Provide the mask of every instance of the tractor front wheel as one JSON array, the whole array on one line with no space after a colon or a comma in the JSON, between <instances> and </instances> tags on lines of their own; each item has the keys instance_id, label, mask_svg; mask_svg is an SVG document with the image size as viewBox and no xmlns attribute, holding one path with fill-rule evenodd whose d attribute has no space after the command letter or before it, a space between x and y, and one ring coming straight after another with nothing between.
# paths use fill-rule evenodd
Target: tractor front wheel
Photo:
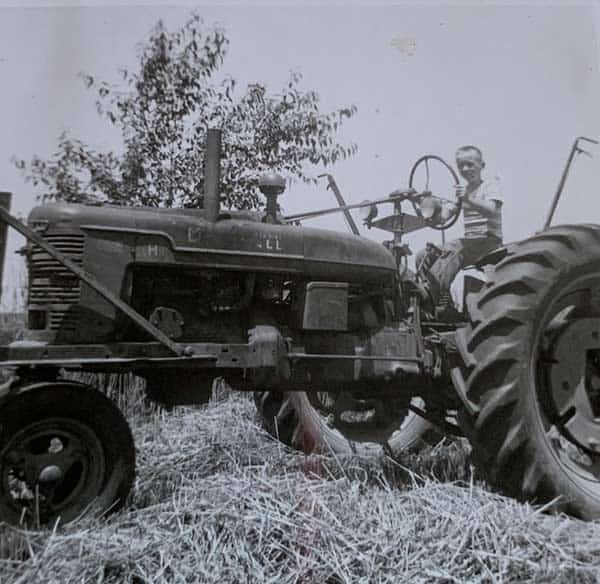
<instances>
[{"instance_id":1,"label":"tractor front wheel","mask_svg":"<svg viewBox=\"0 0 600 584\"><path fill-rule=\"evenodd\" d=\"M405 450L417 450L442 438L430 423L403 406L400 411L394 412L389 402L355 398L350 394L325 392L282 392L266 391L254 393L255 402L263 427L273 436L288 446L307 453L316 452L343 454L355 454L361 456L378 456L384 453L394 456Z\"/></svg>"},{"instance_id":2,"label":"tractor front wheel","mask_svg":"<svg viewBox=\"0 0 600 584\"><path fill-rule=\"evenodd\" d=\"M73 382L61 381L33 386L10 398L0 408L0 520L16 525L22 524L33 527L52 526L58 522L67 523L86 513L100 514L113 511L122 506L133 484L135 465L135 452L131 431L121 412L111 400L93 388Z\"/></svg>"}]
</instances>

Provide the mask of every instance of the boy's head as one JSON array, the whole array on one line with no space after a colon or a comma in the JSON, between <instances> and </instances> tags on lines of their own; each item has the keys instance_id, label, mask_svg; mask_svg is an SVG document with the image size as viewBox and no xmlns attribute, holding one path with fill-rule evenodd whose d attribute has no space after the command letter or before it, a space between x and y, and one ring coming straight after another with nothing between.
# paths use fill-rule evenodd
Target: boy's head
<instances>
[{"instance_id":1,"label":"boy's head","mask_svg":"<svg viewBox=\"0 0 600 584\"><path fill-rule=\"evenodd\" d=\"M485 166L482 153L478 147L470 145L457 148L456 157L456 162L460 175L466 180L468 184L479 184L481 181L481 174L482 170Z\"/></svg>"}]
</instances>

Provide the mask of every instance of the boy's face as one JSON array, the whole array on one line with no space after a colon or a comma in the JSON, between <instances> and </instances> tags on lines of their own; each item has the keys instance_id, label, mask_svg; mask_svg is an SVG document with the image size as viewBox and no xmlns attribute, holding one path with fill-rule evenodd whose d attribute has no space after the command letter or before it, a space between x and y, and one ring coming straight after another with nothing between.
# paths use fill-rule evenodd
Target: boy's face
<instances>
[{"instance_id":1,"label":"boy's face","mask_svg":"<svg viewBox=\"0 0 600 584\"><path fill-rule=\"evenodd\" d=\"M463 151L458 151L456 157L456 163L460 174L469 184L481 182L481 173L484 166L484 163L477 151L471 150L465 150Z\"/></svg>"}]
</instances>

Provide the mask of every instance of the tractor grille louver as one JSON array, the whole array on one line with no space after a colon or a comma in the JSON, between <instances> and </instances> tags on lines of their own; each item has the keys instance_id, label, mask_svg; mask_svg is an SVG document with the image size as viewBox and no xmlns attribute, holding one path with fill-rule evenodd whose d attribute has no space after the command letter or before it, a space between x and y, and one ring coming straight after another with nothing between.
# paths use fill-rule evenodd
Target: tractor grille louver
<instances>
[{"instance_id":1,"label":"tractor grille louver","mask_svg":"<svg viewBox=\"0 0 600 584\"><path fill-rule=\"evenodd\" d=\"M53 258L36 245L32 245L29 252L29 306L47 307L48 311L47 327L54 331L67 329L72 330L77 326L77 313L75 306L79 303L81 290L80 280L59 262ZM84 234L55 234L43 236L45 240L76 264L81 265L83 260L84 244Z\"/></svg>"}]
</instances>

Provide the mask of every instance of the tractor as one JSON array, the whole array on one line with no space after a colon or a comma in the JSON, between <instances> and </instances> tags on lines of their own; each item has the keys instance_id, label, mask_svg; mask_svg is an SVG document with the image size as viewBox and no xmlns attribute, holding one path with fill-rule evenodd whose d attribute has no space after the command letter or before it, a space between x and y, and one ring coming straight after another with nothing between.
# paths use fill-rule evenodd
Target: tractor
<instances>
[{"instance_id":1,"label":"tractor","mask_svg":"<svg viewBox=\"0 0 600 584\"><path fill-rule=\"evenodd\" d=\"M440 164L457 185L455 171L437 156L424 156L412 167L410 185L378 200L289 216L281 214L278 201L286 182L277 174L265 174L258 182L267 202L263 211L222 210L219 193L221 131L207 131L203 209L127 208L102 204L46 204L33 208L25 225L9 213L9 195L0 196L0 242L5 242L8 225L25 236L28 273L27 324L19 339L0 348L0 363L7 377L0 389L0 520L15 524L52 525L73 521L85 513L105 513L123 506L134 482L135 450L129 424L118 407L99 390L73 379L69 372L131 372L145 379L148 397L168 407L207 402L216 378L222 378L235 390L253 392L264 427L285 443L304 450L392 456L448 432L468 437L475 461L493 486L512 496L540 502L554 501L555 507L588 519L600 515L600 225L549 226L573 156L582 149L576 141L544 230L523 241L499 247L474 266L486 277L467 279L460 311L450 297L435 305L427 301L421 281L426 261L415 272L408 267L409 248L403 236L421 229L446 230L460 215L460 204L416 185L417 172L432 163ZM303 226L310 217L353 210L365 209L365 225L390 232L393 238L381 244L354 233L343 233ZM377 208L392 209L378 218Z\"/></svg>"}]
</instances>

